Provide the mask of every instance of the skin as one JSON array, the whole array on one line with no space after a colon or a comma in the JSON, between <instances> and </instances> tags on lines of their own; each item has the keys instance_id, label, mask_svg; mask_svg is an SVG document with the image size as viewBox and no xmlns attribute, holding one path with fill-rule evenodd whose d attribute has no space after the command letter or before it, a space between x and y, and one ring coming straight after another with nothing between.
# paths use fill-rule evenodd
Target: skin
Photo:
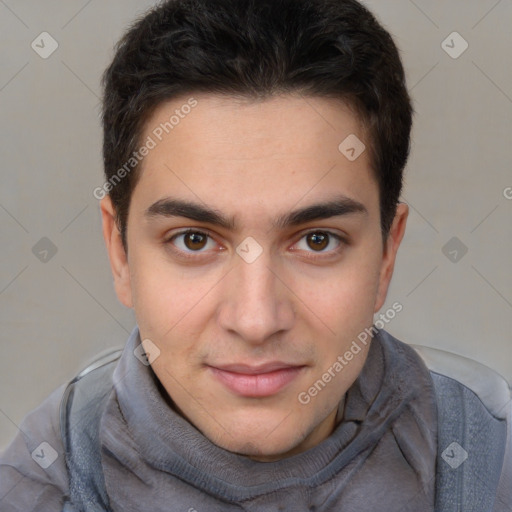
<instances>
[{"instance_id":1,"label":"skin","mask_svg":"<svg viewBox=\"0 0 512 512\"><path fill-rule=\"evenodd\" d=\"M298 394L308 390L348 349L359 333L373 324L373 316L384 303L408 215L408 206L400 203L386 242L381 235L378 185L371 171L368 150L352 163L337 148L350 133L369 144L355 114L339 100L284 95L258 102L198 93L196 106L143 160L139 182L134 189L128 217L126 254L115 221L115 212L108 196L101 201L103 230L119 301L134 310L142 340L149 339L161 351L151 366L179 412L218 447L261 461L272 461L303 452L323 441L334 429L338 404L359 374L366 359L369 343L306 406L298 401ZM271 397L250 397L237 395L216 378L210 367L236 363L255 364L277 361L303 366L292 381ZM199 202L235 219L235 230L183 217L149 216L145 213L152 204L167 197ZM273 219L296 209L329 200L340 194L364 205L366 210L281 228L272 227ZM148 122L142 141L187 101L186 97L160 104ZM263 251L254 262L248 263L235 251L248 236L255 239ZM186 236L171 237L187 227L211 235L200 243L186 243ZM320 248L306 235L312 231L322 234L328 231L344 237L344 243L331 236Z\"/></svg>"}]
</instances>

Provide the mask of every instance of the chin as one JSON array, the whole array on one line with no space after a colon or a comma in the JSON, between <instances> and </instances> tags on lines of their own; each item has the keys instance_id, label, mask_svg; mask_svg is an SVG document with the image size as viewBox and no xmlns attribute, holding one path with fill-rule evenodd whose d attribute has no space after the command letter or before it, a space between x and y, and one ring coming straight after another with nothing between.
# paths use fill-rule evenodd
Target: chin
<instances>
[{"instance_id":1,"label":"chin","mask_svg":"<svg viewBox=\"0 0 512 512\"><path fill-rule=\"evenodd\" d=\"M279 460L300 452L293 449L299 444L292 441L291 444L289 436L287 439L287 445L283 445L282 443L270 444L267 439L256 439L248 440L246 438L237 442L232 440L223 448L239 455L244 456L257 461L268 462Z\"/></svg>"},{"instance_id":2,"label":"chin","mask_svg":"<svg viewBox=\"0 0 512 512\"><path fill-rule=\"evenodd\" d=\"M298 425L293 428L289 425L285 427L279 423L283 420L277 421L273 420L273 428L266 427L257 429L254 424L248 424L246 428L231 429L231 435L225 432L219 432L220 437L212 441L222 448L231 452L251 458L255 460L268 461L278 460L304 451L303 445L307 437L307 433L302 434Z\"/></svg>"}]
</instances>

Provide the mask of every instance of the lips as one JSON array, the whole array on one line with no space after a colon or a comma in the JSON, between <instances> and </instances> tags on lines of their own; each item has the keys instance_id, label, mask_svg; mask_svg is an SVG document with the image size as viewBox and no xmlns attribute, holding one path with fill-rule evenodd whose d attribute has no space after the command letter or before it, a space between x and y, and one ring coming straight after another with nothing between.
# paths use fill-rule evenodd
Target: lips
<instances>
[{"instance_id":1,"label":"lips","mask_svg":"<svg viewBox=\"0 0 512 512\"><path fill-rule=\"evenodd\" d=\"M219 381L232 392L241 396L259 398L272 396L276 394L297 378L304 368L304 366L294 366L279 362L276 362L258 366L252 366L236 364L230 365L225 365L217 367L211 366L209 368L215 378Z\"/></svg>"}]
</instances>

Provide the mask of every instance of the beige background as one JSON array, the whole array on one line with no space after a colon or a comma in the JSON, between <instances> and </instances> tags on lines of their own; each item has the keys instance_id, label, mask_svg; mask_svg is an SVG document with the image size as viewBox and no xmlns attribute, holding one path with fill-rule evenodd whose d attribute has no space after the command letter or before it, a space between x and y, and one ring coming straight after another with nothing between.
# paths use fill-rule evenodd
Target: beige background
<instances>
[{"instance_id":1,"label":"beige background","mask_svg":"<svg viewBox=\"0 0 512 512\"><path fill-rule=\"evenodd\" d=\"M14 436L22 417L100 351L123 344L134 325L133 314L117 303L101 234L98 201L92 196L94 188L102 185L99 77L112 56L112 47L128 23L154 2L135 0L0 0L0 32L2 40L0 74L1 165L0 222L2 246L0 276L0 316L2 328L0 370L0 449ZM512 45L512 3L508 0L372 0L366 2L395 37L403 56L416 110L413 149L406 176L404 200L410 204L411 215L385 311L394 301L403 304L403 311L386 326L389 331L404 341L437 347L465 355L492 367L512 382L512 199L512 169L512 67L510 49ZM30 47L44 30L58 42L58 49L45 60ZM457 36L447 37L456 30L470 46L462 55L454 59L442 49L443 40L458 54L464 42ZM58 251L41 262L34 253L49 248L45 236ZM445 247L454 236L460 241Z\"/></svg>"}]
</instances>

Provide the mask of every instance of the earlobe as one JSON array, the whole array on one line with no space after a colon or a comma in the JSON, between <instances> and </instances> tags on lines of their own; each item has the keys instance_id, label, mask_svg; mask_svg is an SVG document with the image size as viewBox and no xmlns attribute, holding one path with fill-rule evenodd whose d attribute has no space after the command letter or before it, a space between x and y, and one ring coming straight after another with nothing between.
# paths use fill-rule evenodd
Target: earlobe
<instances>
[{"instance_id":1,"label":"earlobe","mask_svg":"<svg viewBox=\"0 0 512 512\"><path fill-rule=\"evenodd\" d=\"M122 241L122 237L117 225L115 209L109 196L105 196L100 202L100 206L102 218L102 226L103 234L110 262L116 293L121 303L130 308L133 307L131 290L131 286L129 268L127 256Z\"/></svg>"},{"instance_id":2,"label":"earlobe","mask_svg":"<svg viewBox=\"0 0 512 512\"><path fill-rule=\"evenodd\" d=\"M396 257L399 247L405 233L406 224L409 211L408 205L404 203L398 203L395 216L384 247L383 257L379 279L379 285L377 293L375 308L374 312L378 312L385 302L390 282L393 274Z\"/></svg>"}]
</instances>

